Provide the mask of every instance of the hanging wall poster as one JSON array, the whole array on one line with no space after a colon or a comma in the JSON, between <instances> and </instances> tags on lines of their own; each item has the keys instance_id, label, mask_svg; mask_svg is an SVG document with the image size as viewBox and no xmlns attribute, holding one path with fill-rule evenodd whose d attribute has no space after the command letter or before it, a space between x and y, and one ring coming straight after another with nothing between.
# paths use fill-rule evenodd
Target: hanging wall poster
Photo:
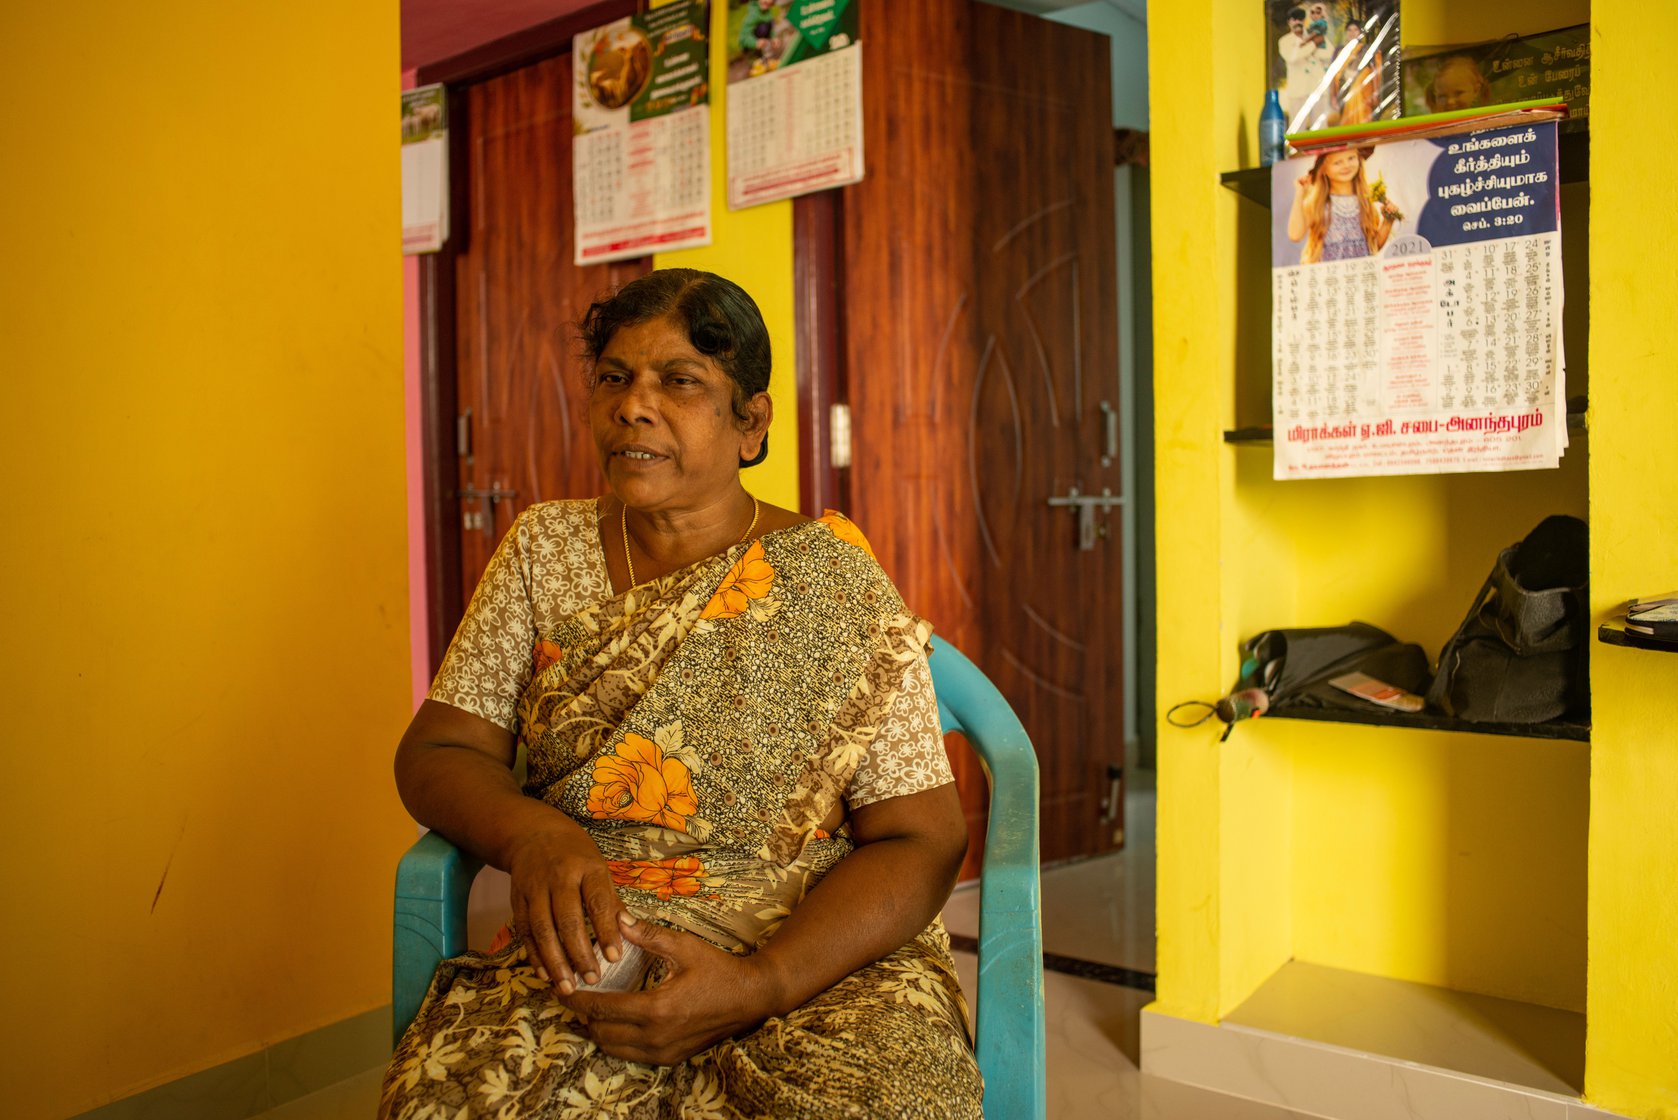
<instances>
[{"instance_id":1,"label":"hanging wall poster","mask_svg":"<svg viewBox=\"0 0 1678 1120\"><path fill-rule=\"evenodd\" d=\"M727 116L728 206L737 209L860 181L863 175L862 77L857 0L729 0Z\"/></svg>"},{"instance_id":2,"label":"hanging wall poster","mask_svg":"<svg viewBox=\"0 0 1678 1120\"><path fill-rule=\"evenodd\" d=\"M1561 339L1562 283L1556 125L1544 123L1338 150L1277 162L1272 169L1274 477L1280 479L1554 468L1567 444Z\"/></svg>"},{"instance_id":3,"label":"hanging wall poster","mask_svg":"<svg viewBox=\"0 0 1678 1120\"><path fill-rule=\"evenodd\" d=\"M574 98L573 183L576 264L583 265L706 244L711 242L708 2L689 0L652 9L574 37Z\"/></svg>"},{"instance_id":4,"label":"hanging wall poster","mask_svg":"<svg viewBox=\"0 0 1678 1120\"><path fill-rule=\"evenodd\" d=\"M439 251L448 237L448 176L446 98L443 84L434 84L403 91L401 120L403 253L407 255Z\"/></svg>"}]
</instances>

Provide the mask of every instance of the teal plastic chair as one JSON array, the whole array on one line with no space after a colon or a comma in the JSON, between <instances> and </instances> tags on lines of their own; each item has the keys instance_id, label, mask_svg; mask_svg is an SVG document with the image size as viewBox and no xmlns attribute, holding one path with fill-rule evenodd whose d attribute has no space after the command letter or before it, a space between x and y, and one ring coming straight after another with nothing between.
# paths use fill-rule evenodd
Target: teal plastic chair
<instances>
[{"instance_id":1,"label":"teal plastic chair","mask_svg":"<svg viewBox=\"0 0 1678 1120\"><path fill-rule=\"evenodd\" d=\"M1042 1120L1046 1112L1046 1071L1039 865L1039 778L1036 757L1026 732L1003 696L973 663L948 643L938 642L930 659L943 730L965 733L981 761L990 784L991 799L980 887L979 977L976 998L976 1058L985 1081L985 1113L994 1120ZM467 894L481 865L434 832L422 836L400 860L396 883L393 972L393 1027L398 1040L417 1012L439 961L466 951Z\"/></svg>"}]
</instances>

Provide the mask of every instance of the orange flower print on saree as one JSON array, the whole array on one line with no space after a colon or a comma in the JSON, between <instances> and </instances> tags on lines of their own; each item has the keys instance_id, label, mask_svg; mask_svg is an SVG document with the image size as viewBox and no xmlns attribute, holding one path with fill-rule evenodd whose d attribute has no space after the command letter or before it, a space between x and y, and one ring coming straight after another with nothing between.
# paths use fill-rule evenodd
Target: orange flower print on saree
<instances>
[{"instance_id":1,"label":"orange flower print on saree","mask_svg":"<svg viewBox=\"0 0 1678 1120\"><path fill-rule=\"evenodd\" d=\"M766 558L763 545L760 539L754 542L729 571L716 592L701 613L701 619L725 619L734 618L746 613L754 600L761 600L769 595L775 576L775 571Z\"/></svg>"},{"instance_id":2,"label":"orange flower print on saree","mask_svg":"<svg viewBox=\"0 0 1678 1120\"><path fill-rule=\"evenodd\" d=\"M701 889L705 870L700 860L692 855L653 861L628 860L624 861L607 861L613 882L617 885L655 893L662 900L668 900L674 896L693 896Z\"/></svg>"},{"instance_id":3,"label":"orange flower print on saree","mask_svg":"<svg viewBox=\"0 0 1678 1120\"><path fill-rule=\"evenodd\" d=\"M539 675L547 668L556 663L564 657L564 649L556 643L544 640L539 640L536 645L533 655L533 675Z\"/></svg>"},{"instance_id":4,"label":"orange flower print on saree","mask_svg":"<svg viewBox=\"0 0 1678 1120\"><path fill-rule=\"evenodd\" d=\"M684 763L652 741L631 732L626 734L613 753L599 758L594 766L587 805L590 814L597 819L622 819L679 830L686 829L688 817L697 812L698 805L692 788L690 771Z\"/></svg>"},{"instance_id":5,"label":"orange flower print on saree","mask_svg":"<svg viewBox=\"0 0 1678 1120\"><path fill-rule=\"evenodd\" d=\"M823 516L818 520L829 528L837 538L861 549L871 558L876 558L870 544L858 526L838 511L829 509L825 511Z\"/></svg>"}]
</instances>

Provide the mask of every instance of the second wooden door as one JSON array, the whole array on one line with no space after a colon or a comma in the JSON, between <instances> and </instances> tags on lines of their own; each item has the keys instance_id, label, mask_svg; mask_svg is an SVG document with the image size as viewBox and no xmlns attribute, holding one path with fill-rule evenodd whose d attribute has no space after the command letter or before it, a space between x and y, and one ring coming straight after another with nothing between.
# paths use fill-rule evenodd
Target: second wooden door
<instances>
[{"instance_id":1,"label":"second wooden door","mask_svg":"<svg viewBox=\"0 0 1678 1120\"><path fill-rule=\"evenodd\" d=\"M909 602L982 667L1018 711L1037 748L1042 776L1045 862L1096 854L1122 845L1121 551L1119 538L1118 345L1109 49L1105 37L985 4L951 0L904 4L864 4L867 177L842 198L843 357L855 445L848 500ZM970 763L960 775L976 832L982 827L982 778Z\"/></svg>"},{"instance_id":2,"label":"second wooden door","mask_svg":"<svg viewBox=\"0 0 1678 1120\"><path fill-rule=\"evenodd\" d=\"M568 52L458 90L455 113L466 129L466 236L454 264L461 579L464 602L516 512L537 501L599 494L602 484L586 419L586 386L575 326L591 302L650 267L646 259L587 267L574 264L572 177L572 59Z\"/></svg>"}]
</instances>

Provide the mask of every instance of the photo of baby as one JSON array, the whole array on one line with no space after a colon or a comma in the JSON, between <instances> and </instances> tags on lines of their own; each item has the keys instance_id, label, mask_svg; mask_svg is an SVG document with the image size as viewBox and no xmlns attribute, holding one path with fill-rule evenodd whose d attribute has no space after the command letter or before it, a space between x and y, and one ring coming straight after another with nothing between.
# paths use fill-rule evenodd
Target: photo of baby
<instances>
[{"instance_id":1,"label":"photo of baby","mask_svg":"<svg viewBox=\"0 0 1678 1120\"><path fill-rule=\"evenodd\" d=\"M1402 62L1402 87L1405 116L1456 110L1521 101L1550 98L1567 101L1570 121L1585 120L1589 113L1591 45L1588 24L1480 43L1433 47L1412 47Z\"/></svg>"}]
</instances>

